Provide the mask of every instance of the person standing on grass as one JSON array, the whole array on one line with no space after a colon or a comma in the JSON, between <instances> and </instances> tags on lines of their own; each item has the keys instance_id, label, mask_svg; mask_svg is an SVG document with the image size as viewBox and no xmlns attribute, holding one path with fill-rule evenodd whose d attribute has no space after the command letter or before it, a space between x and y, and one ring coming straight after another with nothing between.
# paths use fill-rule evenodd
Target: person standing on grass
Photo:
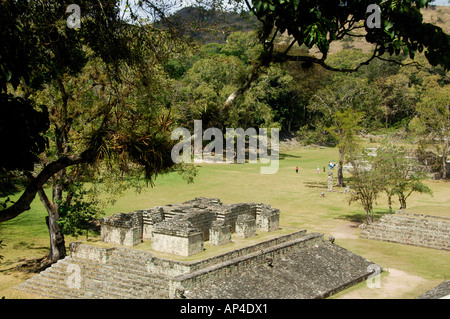
<instances>
[{"instance_id":1,"label":"person standing on grass","mask_svg":"<svg viewBox=\"0 0 450 319\"><path fill-rule=\"evenodd\" d=\"M318 166L317 169L317 174L320 174L320 166Z\"/></svg>"},{"instance_id":2,"label":"person standing on grass","mask_svg":"<svg viewBox=\"0 0 450 319\"><path fill-rule=\"evenodd\" d=\"M296 172L297 174L299 169L297 165L296 170Z\"/></svg>"}]
</instances>

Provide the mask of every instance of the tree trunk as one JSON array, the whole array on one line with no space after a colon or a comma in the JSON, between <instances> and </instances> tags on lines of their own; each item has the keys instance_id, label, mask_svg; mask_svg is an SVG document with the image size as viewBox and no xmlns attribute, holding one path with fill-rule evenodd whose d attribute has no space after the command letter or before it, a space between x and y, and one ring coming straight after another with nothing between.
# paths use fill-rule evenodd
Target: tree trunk
<instances>
[{"instance_id":1,"label":"tree trunk","mask_svg":"<svg viewBox=\"0 0 450 319\"><path fill-rule=\"evenodd\" d=\"M374 210L370 209L365 211L366 213L366 219L368 224L372 223L373 221L373 211Z\"/></svg>"},{"instance_id":2,"label":"tree trunk","mask_svg":"<svg viewBox=\"0 0 450 319\"><path fill-rule=\"evenodd\" d=\"M388 199L389 211L391 213L393 212L392 207L392 196L390 192L386 192L387 194Z\"/></svg>"},{"instance_id":3,"label":"tree trunk","mask_svg":"<svg viewBox=\"0 0 450 319\"><path fill-rule=\"evenodd\" d=\"M14 218L26 211L30 209L30 205L34 199L37 193L50 178L64 168L81 163L88 163L93 161L95 152L92 150L88 150L78 155L67 156L49 164L31 181L21 196L12 206L0 211L0 222L6 221Z\"/></svg>"},{"instance_id":4,"label":"tree trunk","mask_svg":"<svg viewBox=\"0 0 450 319\"><path fill-rule=\"evenodd\" d=\"M446 180L447 178L447 164L446 159L447 155L445 152L442 157L442 179Z\"/></svg>"},{"instance_id":5,"label":"tree trunk","mask_svg":"<svg viewBox=\"0 0 450 319\"><path fill-rule=\"evenodd\" d=\"M344 150L341 148L339 148L339 163L337 176L337 180L338 186L342 187L344 185L343 178L343 170L344 154Z\"/></svg>"},{"instance_id":6,"label":"tree trunk","mask_svg":"<svg viewBox=\"0 0 450 319\"><path fill-rule=\"evenodd\" d=\"M50 251L49 258L51 262L55 262L66 257L66 251L64 235L62 234L59 226L57 222L58 222L59 218L59 214L49 212L49 216L46 217L46 222L48 227L50 238Z\"/></svg>"},{"instance_id":7,"label":"tree trunk","mask_svg":"<svg viewBox=\"0 0 450 319\"><path fill-rule=\"evenodd\" d=\"M49 231L50 239L50 251L49 258L51 262L56 262L60 259L65 258L66 254L65 242L64 237L58 224L59 216L58 210L56 206L50 202L50 201L42 188L39 188L38 192L40 199L49 214L46 217L46 223Z\"/></svg>"},{"instance_id":8,"label":"tree trunk","mask_svg":"<svg viewBox=\"0 0 450 319\"><path fill-rule=\"evenodd\" d=\"M399 201L401 206L400 209L406 209L406 199L403 195L399 195Z\"/></svg>"}]
</instances>

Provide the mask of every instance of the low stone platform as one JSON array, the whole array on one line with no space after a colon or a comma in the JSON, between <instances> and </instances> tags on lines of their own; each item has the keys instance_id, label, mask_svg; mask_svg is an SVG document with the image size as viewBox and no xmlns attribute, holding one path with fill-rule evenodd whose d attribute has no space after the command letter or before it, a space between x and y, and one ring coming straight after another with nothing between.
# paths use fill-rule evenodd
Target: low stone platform
<instances>
[{"instance_id":1,"label":"low stone platform","mask_svg":"<svg viewBox=\"0 0 450 319\"><path fill-rule=\"evenodd\" d=\"M227 298L231 297L244 299L257 298L323 298L363 280L371 274L368 268L371 262L325 240L322 234L314 233L307 234L305 230L297 231L201 260L186 262L156 257L154 253L126 247L118 247L104 248L77 242L70 244L70 255L42 272L19 285L17 289L49 298L107 298L111 299L126 298L175 298L179 297L196 298Z\"/></svg>"},{"instance_id":2,"label":"low stone platform","mask_svg":"<svg viewBox=\"0 0 450 319\"><path fill-rule=\"evenodd\" d=\"M413 214L402 211L392 214L383 215L378 222L367 225L362 231L360 237L369 239L400 243L405 244L445 250L450 250L450 218L436 216L417 214Z\"/></svg>"}]
</instances>

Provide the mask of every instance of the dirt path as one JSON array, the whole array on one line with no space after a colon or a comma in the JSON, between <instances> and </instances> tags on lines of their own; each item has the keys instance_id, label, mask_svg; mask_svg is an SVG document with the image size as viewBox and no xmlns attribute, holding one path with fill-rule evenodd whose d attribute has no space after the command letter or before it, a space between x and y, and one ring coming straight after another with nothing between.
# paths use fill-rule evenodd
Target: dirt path
<instances>
[{"instance_id":1,"label":"dirt path","mask_svg":"<svg viewBox=\"0 0 450 319\"><path fill-rule=\"evenodd\" d=\"M348 292L342 292L335 297L341 299L408 299L417 297L417 291L428 291L433 285L430 281L419 276L413 275L401 270L392 268L383 269L383 274L376 279L372 278L368 285L367 282L362 284L356 289L349 289ZM359 239L358 223L346 222L332 229L333 236L337 239Z\"/></svg>"},{"instance_id":2,"label":"dirt path","mask_svg":"<svg viewBox=\"0 0 450 319\"><path fill-rule=\"evenodd\" d=\"M338 296L339 299L399 299L416 298L416 292L419 286L423 291L427 290L430 284L430 282L418 276L412 275L400 270L391 268L391 269L386 270L386 274L383 274L378 280L370 280L370 284L365 286L362 288L345 293L345 292Z\"/></svg>"}]
</instances>

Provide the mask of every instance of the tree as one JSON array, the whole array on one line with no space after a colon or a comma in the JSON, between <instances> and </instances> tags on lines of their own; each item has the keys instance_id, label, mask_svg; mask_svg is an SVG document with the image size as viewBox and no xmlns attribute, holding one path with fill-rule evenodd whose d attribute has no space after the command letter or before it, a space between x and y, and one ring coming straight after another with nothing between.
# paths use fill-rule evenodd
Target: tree
<instances>
[{"instance_id":1,"label":"tree","mask_svg":"<svg viewBox=\"0 0 450 319\"><path fill-rule=\"evenodd\" d=\"M415 89L410 87L410 80L404 75L398 74L385 77L380 77L374 82L380 90L382 97L382 105L381 107L383 111L385 129L391 125L398 123L405 119L409 119L413 116L416 94Z\"/></svg>"},{"instance_id":2,"label":"tree","mask_svg":"<svg viewBox=\"0 0 450 319\"><path fill-rule=\"evenodd\" d=\"M345 156L357 145L356 134L362 129L361 124L364 119L370 118L370 114L375 112L378 103L377 98L377 92L367 85L366 82L356 78L343 76L337 76L331 84L320 90L312 97L309 106L310 110L323 114L323 119L326 130L337 143L339 151L338 185L342 186L344 185L342 168L345 162Z\"/></svg>"},{"instance_id":3,"label":"tree","mask_svg":"<svg viewBox=\"0 0 450 319\"><path fill-rule=\"evenodd\" d=\"M40 155L43 159L33 174L29 166L24 171L29 178L26 189L15 203L0 211L0 221L12 219L30 208L30 204L38 193L48 212L48 225L50 237L50 260L55 261L65 256L65 241L58 222L61 204L69 204L74 195L67 186L82 177L85 172L83 165L97 166L101 163L116 163L123 173L136 172L135 167L139 168L139 173L151 182L154 176L175 168L171 159L171 149L174 143L170 138L171 113L161 105L167 105L166 93L158 90L159 79L161 62L178 48L178 41L172 41L168 30L161 31L149 26L125 23L120 15L119 2L113 0L95 1L78 1L83 16L81 30L70 29L66 26L65 13L66 5L57 1L36 2L20 1L2 1L0 10L6 17L2 22L2 40L17 45L1 47L0 64L2 75L0 85L3 90L13 92L15 102L22 91L24 101L34 101L40 98L50 110L47 114L50 124L45 154ZM44 186L50 180L52 184L52 195L50 199L44 191ZM35 140L39 140L46 128L37 127L34 131ZM31 165L43 147L36 150L32 147ZM4 157L13 158L15 152L7 152ZM12 104L7 101L6 109L12 110ZM42 116L39 112L30 113L33 117ZM158 12L159 5L153 4L153 9ZM147 6L152 5L151 1L144 1ZM29 123L25 126L33 128Z\"/></svg>"},{"instance_id":4,"label":"tree","mask_svg":"<svg viewBox=\"0 0 450 319\"><path fill-rule=\"evenodd\" d=\"M349 154L349 161L352 165L350 172L352 176L351 182L351 190L349 200L349 205L353 202L359 202L365 211L367 223L372 223L374 219L373 212L373 206L383 189L383 186L385 182L384 175L378 166L377 166L373 156L369 155L365 152L359 155L356 151Z\"/></svg>"},{"instance_id":5,"label":"tree","mask_svg":"<svg viewBox=\"0 0 450 319\"><path fill-rule=\"evenodd\" d=\"M416 106L417 116L411 124L411 128L422 137L424 144L432 145L440 158L441 164L441 172L443 180L448 178L447 158L450 153L450 85L446 85L442 87L439 86L426 90L422 97L420 102Z\"/></svg>"},{"instance_id":6,"label":"tree","mask_svg":"<svg viewBox=\"0 0 450 319\"><path fill-rule=\"evenodd\" d=\"M388 195L389 204L391 210L391 196L397 195L399 200L401 209L407 209L407 200L411 194L415 192L432 194L432 190L421 181L426 178L425 174L419 170L415 169L415 163L407 157L407 151L402 147L397 147L391 142L389 143L385 142L384 145L377 150L376 163L382 174L384 174L384 186L382 187Z\"/></svg>"}]
</instances>

